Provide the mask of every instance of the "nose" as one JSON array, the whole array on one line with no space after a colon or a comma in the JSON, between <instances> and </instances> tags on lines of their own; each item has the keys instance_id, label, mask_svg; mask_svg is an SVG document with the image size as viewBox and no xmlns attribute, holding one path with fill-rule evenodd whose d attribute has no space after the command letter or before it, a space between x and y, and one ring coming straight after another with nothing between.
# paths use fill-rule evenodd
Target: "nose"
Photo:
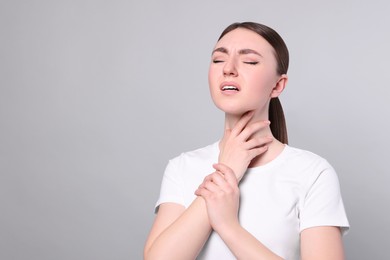
<instances>
[{"instance_id":1,"label":"nose","mask_svg":"<svg viewBox=\"0 0 390 260\"><path fill-rule=\"evenodd\" d=\"M237 76L238 74L235 62L233 59L228 59L230 60L226 61L225 66L223 68L223 72L224 76Z\"/></svg>"}]
</instances>

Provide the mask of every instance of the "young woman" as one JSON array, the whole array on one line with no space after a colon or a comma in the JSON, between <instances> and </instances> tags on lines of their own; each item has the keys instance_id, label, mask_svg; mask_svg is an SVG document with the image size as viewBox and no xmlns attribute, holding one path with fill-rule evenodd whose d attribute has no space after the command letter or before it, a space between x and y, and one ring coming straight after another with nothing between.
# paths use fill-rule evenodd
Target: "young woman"
<instances>
[{"instance_id":1,"label":"young woman","mask_svg":"<svg viewBox=\"0 0 390 260\"><path fill-rule=\"evenodd\" d=\"M220 141L206 147L182 154L169 162L164 175L159 199L156 206L157 214L144 249L144 259L224 259L317 259L344 259L342 234L349 226L341 197L337 175L332 167L322 158L310 152L288 146L286 128L282 109L278 97L286 87L289 57L287 48L283 40L272 28L256 23L233 23L225 29L212 52L212 58L209 71L209 85L212 98L216 106L225 112L225 131Z\"/></svg>"}]
</instances>

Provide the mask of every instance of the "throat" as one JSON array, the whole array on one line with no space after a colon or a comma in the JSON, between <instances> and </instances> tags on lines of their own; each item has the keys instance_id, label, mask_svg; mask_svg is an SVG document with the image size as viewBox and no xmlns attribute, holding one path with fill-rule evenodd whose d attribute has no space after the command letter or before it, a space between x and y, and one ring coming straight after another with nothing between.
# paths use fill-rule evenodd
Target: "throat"
<instances>
[{"instance_id":1,"label":"throat","mask_svg":"<svg viewBox=\"0 0 390 260\"><path fill-rule=\"evenodd\" d=\"M285 144L284 144L279 141L275 139L269 145L268 150L264 153L254 158L249 165L248 168L252 168L266 165L267 164L275 159L281 154L285 147Z\"/></svg>"}]
</instances>

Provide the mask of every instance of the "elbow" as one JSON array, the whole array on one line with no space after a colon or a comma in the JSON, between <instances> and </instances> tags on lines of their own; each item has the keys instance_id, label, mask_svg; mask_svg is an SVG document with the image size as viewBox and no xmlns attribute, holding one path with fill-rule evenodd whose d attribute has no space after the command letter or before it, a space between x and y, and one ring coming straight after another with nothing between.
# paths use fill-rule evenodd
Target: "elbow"
<instances>
[{"instance_id":1,"label":"elbow","mask_svg":"<svg viewBox=\"0 0 390 260\"><path fill-rule=\"evenodd\" d=\"M154 243L154 241L153 241L149 239L148 239L145 244L143 250L143 259L146 260L156 259L156 258L151 256L153 255L152 253L156 250L151 250L155 247L153 247Z\"/></svg>"},{"instance_id":2,"label":"elbow","mask_svg":"<svg viewBox=\"0 0 390 260\"><path fill-rule=\"evenodd\" d=\"M143 259L146 260L162 259L161 256L161 254L156 254L155 250L151 250L153 249L149 246L145 246L143 252ZM158 258L157 255L158 255L160 256Z\"/></svg>"},{"instance_id":3,"label":"elbow","mask_svg":"<svg viewBox=\"0 0 390 260\"><path fill-rule=\"evenodd\" d=\"M149 252L144 251L143 258L145 260L152 260L152 257L151 259L150 254L147 253Z\"/></svg>"},{"instance_id":4,"label":"elbow","mask_svg":"<svg viewBox=\"0 0 390 260\"><path fill-rule=\"evenodd\" d=\"M160 255L160 257L157 257L155 254L153 257L153 254L144 250L144 252L143 259L145 260L149 260L162 259Z\"/></svg>"},{"instance_id":5,"label":"elbow","mask_svg":"<svg viewBox=\"0 0 390 260\"><path fill-rule=\"evenodd\" d=\"M174 259L178 259L176 258L172 258L171 256L167 256L162 252L157 252L156 250L152 250L149 248L144 248L143 255L143 259L146 260L155 260L170 259L168 260Z\"/></svg>"},{"instance_id":6,"label":"elbow","mask_svg":"<svg viewBox=\"0 0 390 260\"><path fill-rule=\"evenodd\" d=\"M143 258L144 260L148 260L152 259L150 256L150 248L146 246L145 245L143 252Z\"/></svg>"}]
</instances>

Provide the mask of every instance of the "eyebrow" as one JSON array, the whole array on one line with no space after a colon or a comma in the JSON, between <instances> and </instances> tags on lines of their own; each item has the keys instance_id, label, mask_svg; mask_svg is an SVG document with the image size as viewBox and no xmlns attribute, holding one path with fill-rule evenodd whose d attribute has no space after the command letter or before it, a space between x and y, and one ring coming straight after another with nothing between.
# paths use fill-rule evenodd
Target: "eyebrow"
<instances>
[{"instance_id":1,"label":"eyebrow","mask_svg":"<svg viewBox=\"0 0 390 260\"><path fill-rule=\"evenodd\" d=\"M241 55L248 54L255 54L261 57L264 57L261 54L256 51L252 49L242 49L237 52ZM218 48L214 50L213 50L212 54L216 53L214 52L219 52L227 54L229 54L229 52L226 48L222 47L220 47Z\"/></svg>"}]
</instances>

